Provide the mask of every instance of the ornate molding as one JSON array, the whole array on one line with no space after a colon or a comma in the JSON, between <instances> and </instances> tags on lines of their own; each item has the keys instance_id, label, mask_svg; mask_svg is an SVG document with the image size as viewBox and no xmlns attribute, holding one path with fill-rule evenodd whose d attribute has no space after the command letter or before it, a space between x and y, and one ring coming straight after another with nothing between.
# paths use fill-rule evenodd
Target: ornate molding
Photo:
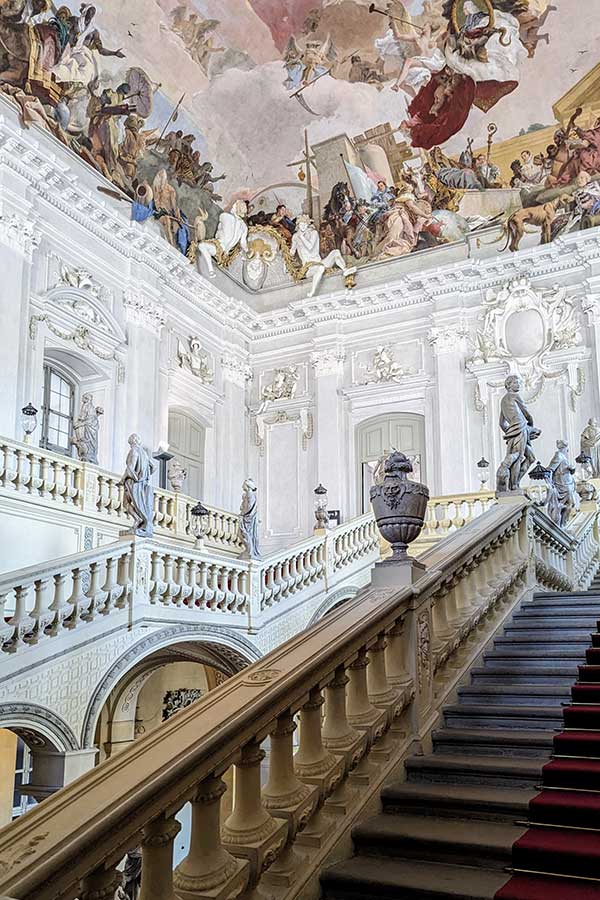
<instances>
[{"instance_id":1,"label":"ornate molding","mask_svg":"<svg viewBox=\"0 0 600 900\"><path fill-rule=\"evenodd\" d=\"M181 369L187 369L204 384L209 385L213 383L214 379L214 375L209 365L209 354L202 352L202 345L199 337L195 336L191 336L188 340L188 350L179 338L177 344L177 354L178 364Z\"/></svg>"},{"instance_id":2,"label":"ornate molding","mask_svg":"<svg viewBox=\"0 0 600 900\"><path fill-rule=\"evenodd\" d=\"M316 378L334 375L342 375L346 356L345 350L340 346L311 353L311 362Z\"/></svg>"},{"instance_id":3,"label":"ornate molding","mask_svg":"<svg viewBox=\"0 0 600 900\"><path fill-rule=\"evenodd\" d=\"M200 689L188 688L182 688L180 689L170 690L165 693L163 700L162 721L166 721L178 712L184 709L201 698L204 692Z\"/></svg>"},{"instance_id":4,"label":"ornate molding","mask_svg":"<svg viewBox=\"0 0 600 900\"><path fill-rule=\"evenodd\" d=\"M375 350L373 354L371 365L365 367L366 384L399 383L406 377L416 375L418 371L413 367L405 367L396 362L394 352L392 347L380 345Z\"/></svg>"},{"instance_id":5,"label":"ornate molding","mask_svg":"<svg viewBox=\"0 0 600 900\"><path fill-rule=\"evenodd\" d=\"M51 259L55 259L58 264L58 273L56 281L52 288L59 288L64 287L74 289L88 293L97 299L103 302L109 301L111 296L111 290L104 285L99 283L95 277L87 270L82 267L72 266L67 265L57 254L51 254Z\"/></svg>"},{"instance_id":6,"label":"ornate molding","mask_svg":"<svg viewBox=\"0 0 600 900\"><path fill-rule=\"evenodd\" d=\"M237 356L224 354L221 358L221 369L224 380L241 388L245 388L248 383L252 381L253 377L253 373L251 367Z\"/></svg>"},{"instance_id":7,"label":"ornate molding","mask_svg":"<svg viewBox=\"0 0 600 900\"><path fill-rule=\"evenodd\" d=\"M117 351L105 352L92 341L90 329L86 326L78 326L71 332L65 331L54 324L47 313L32 315L29 324L29 336L34 343L37 337L39 323L44 323L51 333L62 340L72 342L82 351L89 352L103 361L114 361L117 365L117 375L119 384L124 381L124 368L122 360Z\"/></svg>"},{"instance_id":8,"label":"ornate molding","mask_svg":"<svg viewBox=\"0 0 600 900\"><path fill-rule=\"evenodd\" d=\"M166 314L162 306L156 301L146 296L141 292L128 287L123 293L123 304L125 311L126 321L130 323L140 325L158 336L162 328L166 322Z\"/></svg>"}]
</instances>

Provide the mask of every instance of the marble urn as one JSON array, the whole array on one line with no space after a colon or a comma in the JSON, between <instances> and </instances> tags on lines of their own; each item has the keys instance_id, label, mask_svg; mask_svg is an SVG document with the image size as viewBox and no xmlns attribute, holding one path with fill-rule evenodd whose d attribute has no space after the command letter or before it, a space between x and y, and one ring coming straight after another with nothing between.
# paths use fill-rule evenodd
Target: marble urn
<instances>
[{"instance_id":1,"label":"marble urn","mask_svg":"<svg viewBox=\"0 0 600 900\"><path fill-rule=\"evenodd\" d=\"M384 539L391 544L393 555L391 561L407 561L407 546L418 537L423 527L429 496L429 491L426 485L408 480L408 476L413 470L412 464L406 455L395 450L384 462L384 477L382 483L374 485L370 491L370 498L378 527Z\"/></svg>"}]
</instances>

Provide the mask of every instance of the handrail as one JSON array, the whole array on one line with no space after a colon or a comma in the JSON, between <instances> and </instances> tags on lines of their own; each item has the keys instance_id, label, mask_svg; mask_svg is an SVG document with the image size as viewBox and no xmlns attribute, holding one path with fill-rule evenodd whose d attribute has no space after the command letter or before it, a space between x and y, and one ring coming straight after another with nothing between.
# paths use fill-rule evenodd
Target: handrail
<instances>
[{"instance_id":1,"label":"handrail","mask_svg":"<svg viewBox=\"0 0 600 900\"><path fill-rule=\"evenodd\" d=\"M174 873L176 889L193 876L199 885L209 869L205 841L195 839L210 832L210 857L228 850L230 862L221 873L223 889L257 884L270 863L295 839L301 822L306 822L410 703L417 736L435 720L433 682L450 686L456 674L445 662L465 647L470 634L481 633L523 595L540 584L559 589L572 576L572 556L581 538L565 534L522 497L510 503L498 505L425 555L429 568L418 582L401 590L367 590L136 742L113 759L109 759L0 832L0 889L18 900L90 899L117 874L114 868L126 851L142 842L143 878L163 877L152 896L159 900L173 896L170 855L177 824L173 817L185 802L192 801L192 834L189 855ZM220 832L218 812L222 790L221 774L232 764L236 766L233 812ZM260 742L271 735L270 779L260 792ZM295 713L301 717L300 746L294 757L291 737ZM587 522L580 535L596 532L593 557L598 565L597 527ZM325 720L320 712L322 690L327 695Z\"/></svg>"}]
</instances>

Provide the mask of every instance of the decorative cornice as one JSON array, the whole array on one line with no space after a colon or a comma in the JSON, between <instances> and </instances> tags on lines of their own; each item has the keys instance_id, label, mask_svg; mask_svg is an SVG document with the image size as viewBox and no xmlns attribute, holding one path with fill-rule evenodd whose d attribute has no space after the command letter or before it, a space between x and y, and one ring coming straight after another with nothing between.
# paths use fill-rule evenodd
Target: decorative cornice
<instances>
[{"instance_id":1,"label":"decorative cornice","mask_svg":"<svg viewBox=\"0 0 600 900\"><path fill-rule=\"evenodd\" d=\"M166 315L164 309L159 303L144 295L141 291L137 291L128 287L123 293L123 304L125 311L126 321L130 323L140 325L157 335L159 334L166 321Z\"/></svg>"}]
</instances>

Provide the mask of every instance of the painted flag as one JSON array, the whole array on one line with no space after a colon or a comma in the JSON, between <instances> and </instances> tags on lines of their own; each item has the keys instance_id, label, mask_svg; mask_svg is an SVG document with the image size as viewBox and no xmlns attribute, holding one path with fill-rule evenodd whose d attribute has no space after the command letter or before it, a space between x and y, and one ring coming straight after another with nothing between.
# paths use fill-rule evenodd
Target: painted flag
<instances>
[{"instance_id":1,"label":"painted flag","mask_svg":"<svg viewBox=\"0 0 600 900\"><path fill-rule=\"evenodd\" d=\"M356 199L369 201L373 195L377 190L377 185L362 168L349 163L345 161L345 165L352 187Z\"/></svg>"}]
</instances>

